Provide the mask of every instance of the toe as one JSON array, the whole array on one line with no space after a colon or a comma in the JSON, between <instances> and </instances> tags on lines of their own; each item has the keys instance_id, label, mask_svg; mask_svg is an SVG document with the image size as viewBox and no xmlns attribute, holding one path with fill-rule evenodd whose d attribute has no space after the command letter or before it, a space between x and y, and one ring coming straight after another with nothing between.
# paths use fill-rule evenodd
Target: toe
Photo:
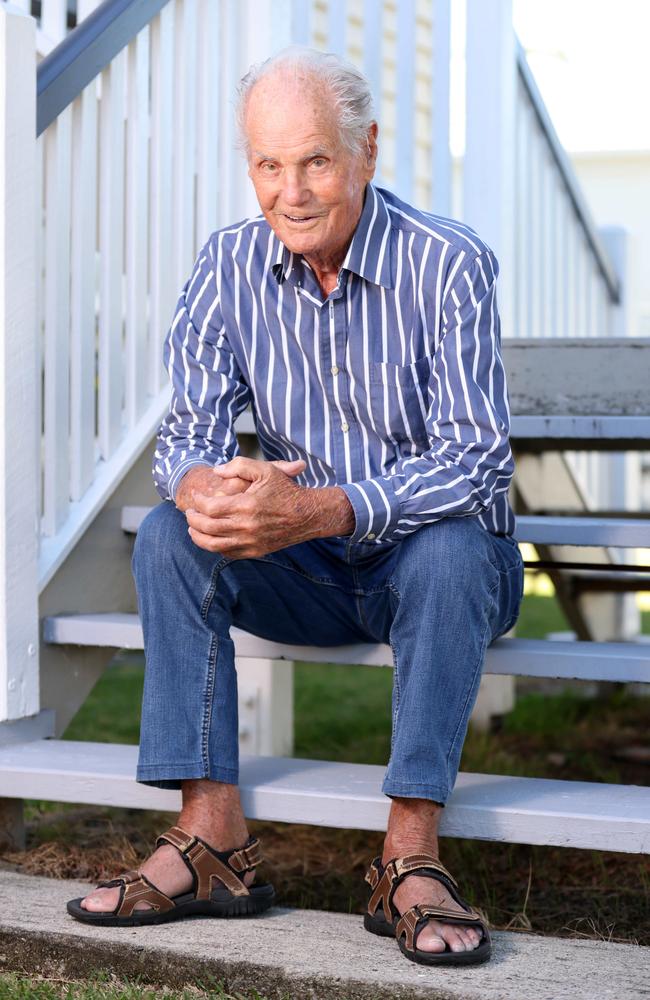
<instances>
[{"instance_id":1,"label":"toe","mask_svg":"<svg viewBox=\"0 0 650 1000\"><path fill-rule=\"evenodd\" d=\"M460 933L454 926L443 924L440 930L440 935L442 938L453 952L461 952L466 950L465 943Z\"/></svg>"},{"instance_id":2,"label":"toe","mask_svg":"<svg viewBox=\"0 0 650 1000\"><path fill-rule=\"evenodd\" d=\"M438 926L434 921L429 921L421 930L418 935L416 946L418 950L430 952L443 952L446 948L446 943L440 935L438 931Z\"/></svg>"}]
</instances>

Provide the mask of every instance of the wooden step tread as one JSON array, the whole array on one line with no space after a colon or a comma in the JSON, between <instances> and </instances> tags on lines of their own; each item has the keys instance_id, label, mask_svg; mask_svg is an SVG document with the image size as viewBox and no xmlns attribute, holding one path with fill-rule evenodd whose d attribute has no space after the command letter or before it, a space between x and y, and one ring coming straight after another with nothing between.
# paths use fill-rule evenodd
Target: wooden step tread
<instances>
[{"instance_id":1,"label":"wooden step tread","mask_svg":"<svg viewBox=\"0 0 650 1000\"><path fill-rule=\"evenodd\" d=\"M517 515L515 537L519 543L526 542L535 544L587 546L650 547L650 518L614 518L604 517ZM143 519L152 508L144 506L124 506L121 515L121 527L125 532L136 533Z\"/></svg>"},{"instance_id":2,"label":"wooden step tread","mask_svg":"<svg viewBox=\"0 0 650 1000\"><path fill-rule=\"evenodd\" d=\"M544 844L638 853L650 852L650 788L469 773L461 773L442 818L441 835L520 843ZM240 786L244 811L247 818L347 828L385 830L391 801L381 793L383 766L271 757L241 757ZM0 747L0 796L175 811L180 808L180 791L158 789L135 782L137 746L51 739Z\"/></svg>"},{"instance_id":3,"label":"wooden step tread","mask_svg":"<svg viewBox=\"0 0 650 1000\"><path fill-rule=\"evenodd\" d=\"M604 681L650 682L650 643L605 643L524 639L498 639L487 651L485 672L510 675L567 678ZM44 640L51 643L87 646L104 646L127 649L144 649L140 618L137 614L106 613L52 616L44 620ZM381 644L361 644L327 647L296 646L281 644L257 637L239 629L231 629L237 656L393 667L393 659L390 646Z\"/></svg>"}]
</instances>

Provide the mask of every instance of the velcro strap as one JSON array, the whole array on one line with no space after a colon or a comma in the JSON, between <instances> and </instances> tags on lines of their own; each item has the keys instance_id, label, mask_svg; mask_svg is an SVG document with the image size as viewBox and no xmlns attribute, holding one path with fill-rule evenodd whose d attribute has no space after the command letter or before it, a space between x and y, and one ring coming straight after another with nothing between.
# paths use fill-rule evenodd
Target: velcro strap
<instances>
[{"instance_id":1,"label":"velcro strap","mask_svg":"<svg viewBox=\"0 0 650 1000\"><path fill-rule=\"evenodd\" d=\"M439 917L445 922L456 921L469 922L482 921L480 914L471 907L468 911L454 910L447 907L437 907L427 904L417 904L417 910L421 918Z\"/></svg>"},{"instance_id":2,"label":"velcro strap","mask_svg":"<svg viewBox=\"0 0 650 1000\"><path fill-rule=\"evenodd\" d=\"M254 837L254 840L247 846L233 852L228 859L228 863L234 870L239 872L254 868L257 865L263 860L259 839Z\"/></svg>"},{"instance_id":3,"label":"velcro strap","mask_svg":"<svg viewBox=\"0 0 650 1000\"><path fill-rule=\"evenodd\" d=\"M442 874L450 881L454 888L458 889L457 883L453 877L449 872L437 859L430 855L424 854L415 854L396 859L393 862L397 875L401 876L420 868L428 869L436 871Z\"/></svg>"},{"instance_id":4,"label":"velcro strap","mask_svg":"<svg viewBox=\"0 0 650 1000\"><path fill-rule=\"evenodd\" d=\"M156 848L162 842L167 842L173 845L180 851L184 853L196 842L196 838L178 826L174 826L164 833L159 836L156 841Z\"/></svg>"},{"instance_id":5,"label":"velcro strap","mask_svg":"<svg viewBox=\"0 0 650 1000\"><path fill-rule=\"evenodd\" d=\"M122 884L126 885L138 881L141 877L139 872L135 870L130 870L108 880L104 880L96 883L97 887L115 887Z\"/></svg>"}]
</instances>

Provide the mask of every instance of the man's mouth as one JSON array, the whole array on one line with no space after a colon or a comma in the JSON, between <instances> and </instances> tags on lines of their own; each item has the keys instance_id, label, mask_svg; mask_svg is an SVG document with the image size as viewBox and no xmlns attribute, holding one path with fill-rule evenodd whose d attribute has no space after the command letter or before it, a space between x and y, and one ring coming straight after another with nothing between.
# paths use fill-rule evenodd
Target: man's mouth
<instances>
[{"instance_id":1,"label":"man's mouth","mask_svg":"<svg viewBox=\"0 0 650 1000\"><path fill-rule=\"evenodd\" d=\"M294 216L284 213L284 217L290 221L294 223L306 223L312 221L318 217L316 216Z\"/></svg>"}]
</instances>

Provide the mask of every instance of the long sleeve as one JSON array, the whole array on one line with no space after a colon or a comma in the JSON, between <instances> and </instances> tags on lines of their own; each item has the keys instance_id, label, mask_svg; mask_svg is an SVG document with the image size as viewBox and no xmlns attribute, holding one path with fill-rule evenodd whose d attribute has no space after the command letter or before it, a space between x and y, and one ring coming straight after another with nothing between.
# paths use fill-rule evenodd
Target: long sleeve
<instances>
[{"instance_id":1,"label":"long sleeve","mask_svg":"<svg viewBox=\"0 0 650 1000\"><path fill-rule=\"evenodd\" d=\"M426 424L429 446L423 453L400 460L385 475L342 486L353 506L357 523L351 540L397 541L425 524L447 517L477 514L489 510L498 494L507 491L514 470L509 440L509 410L504 370L500 352L500 325L496 301L497 260L488 250L474 257L466 268L454 277L443 298L440 341L432 358Z\"/></svg>"},{"instance_id":2,"label":"long sleeve","mask_svg":"<svg viewBox=\"0 0 650 1000\"><path fill-rule=\"evenodd\" d=\"M199 254L192 273L181 293L171 327L164 343L163 360L171 381L172 393L169 410L158 431L153 467L154 484L161 498L174 501L179 480L191 466L199 464L215 465L231 460L239 451L234 429L235 419L250 401L250 391L243 379L227 339L219 303L212 246L209 240Z\"/></svg>"}]
</instances>

